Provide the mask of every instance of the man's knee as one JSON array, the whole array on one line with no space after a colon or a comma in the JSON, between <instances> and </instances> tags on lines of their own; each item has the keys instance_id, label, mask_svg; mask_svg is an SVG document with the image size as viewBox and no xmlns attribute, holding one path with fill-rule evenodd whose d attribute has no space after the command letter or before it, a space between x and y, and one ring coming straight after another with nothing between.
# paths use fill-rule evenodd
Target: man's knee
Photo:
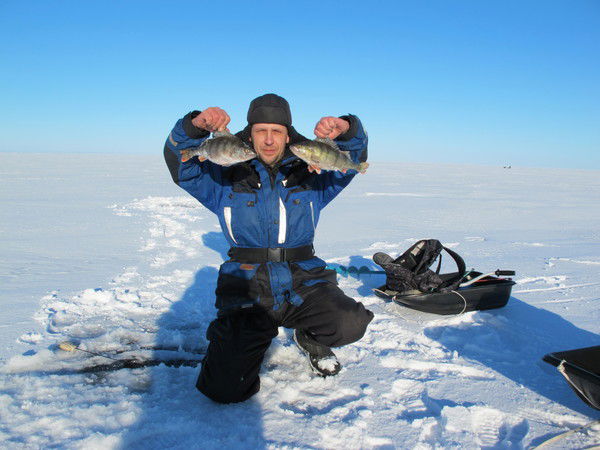
<instances>
[{"instance_id":1,"label":"man's knee","mask_svg":"<svg viewBox=\"0 0 600 450\"><path fill-rule=\"evenodd\" d=\"M373 313L365 308L363 304L359 302L355 302L355 307L353 308L340 310L337 323L337 328L336 332L337 336L335 341L331 347L337 347L349 344L360 340L364 335L368 325L374 317Z\"/></svg>"},{"instance_id":2,"label":"man's knee","mask_svg":"<svg viewBox=\"0 0 600 450\"><path fill-rule=\"evenodd\" d=\"M221 373L219 377L210 376L210 372L203 367L196 384L196 388L207 397L216 402L225 404L242 402L248 399L258 392L260 388L260 381L257 375L254 380L246 380L242 377L223 376Z\"/></svg>"},{"instance_id":3,"label":"man's knee","mask_svg":"<svg viewBox=\"0 0 600 450\"><path fill-rule=\"evenodd\" d=\"M346 295L338 286L327 283L321 283L313 286L310 292L305 295L303 304L295 310L291 321L283 326L305 329L318 343L330 347L338 347L352 343L360 339L364 336L367 327L373 318L373 313L365 308L363 304Z\"/></svg>"},{"instance_id":4,"label":"man's knee","mask_svg":"<svg viewBox=\"0 0 600 450\"><path fill-rule=\"evenodd\" d=\"M210 341L200 374L196 384L197 389L209 398L220 403L232 403L245 401L256 393L260 389L259 373L264 354L270 344L272 338L277 335L277 330L264 314L253 313L247 312L218 318L211 323L207 331L207 337Z\"/></svg>"}]
</instances>

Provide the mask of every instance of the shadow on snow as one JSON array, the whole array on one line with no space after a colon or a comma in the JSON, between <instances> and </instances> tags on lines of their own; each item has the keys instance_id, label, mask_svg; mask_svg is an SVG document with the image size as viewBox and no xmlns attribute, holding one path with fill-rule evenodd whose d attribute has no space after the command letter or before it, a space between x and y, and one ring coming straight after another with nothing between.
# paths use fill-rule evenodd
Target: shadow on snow
<instances>
[{"instance_id":1,"label":"shadow on snow","mask_svg":"<svg viewBox=\"0 0 600 450\"><path fill-rule=\"evenodd\" d=\"M474 320L453 325L431 326L424 330L425 335L443 344L448 350L455 351L464 358L478 362L486 366L519 384L555 402L588 416L597 416L597 412L589 407L578 398L555 368L545 363L541 359L545 354L557 351L597 345L600 338L598 334L579 328L555 313L535 307L512 296L505 308L494 310L482 311L475 314Z\"/></svg>"},{"instance_id":2,"label":"shadow on snow","mask_svg":"<svg viewBox=\"0 0 600 450\"><path fill-rule=\"evenodd\" d=\"M260 404L254 399L238 404L223 405L213 402L196 390L195 385L200 367L167 367L162 365L145 371L136 371L140 378L141 411L135 424L129 427L122 441L123 448L245 448L260 449L267 445L263 436L262 412ZM182 351L204 353L208 343L205 336L206 329L216 314L214 293L218 271L213 267L202 267L195 275L193 284L187 288L181 298L173 303L169 311L164 314L157 320L156 345L160 347L179 347ZM203 243L226 259L228 246L221 233L210 232L203 235Z\"/></svg>"},{"instance_id":3,"label":"shadow on snow","mask_svg":"<svg viewBox=\"0 0 600 450\"><path fill-rule=\"evenodd\" d=\"M554 367L542 361L542 357L548 353L597 345L600 341L598 334L577 327L557 314L531 305L511 296L507 305L501 309L476 312L475 320L454 325L430 326L425 325L424 334L444 345L448 350L455 351L461 356L470 360L477 361L519 384L555 402L588 416L597 417L598 412L581 401ZM359 296L373 296L372 289L385 284L385 275L375 274L347 274L362 283L357 289ZM364 266L372 271L382 269L371 260L361 256L350 256L349 265L359 268ZM410 310L411 315L427 318L436 317L445 317Z\"/></svg>"}]
</instances>

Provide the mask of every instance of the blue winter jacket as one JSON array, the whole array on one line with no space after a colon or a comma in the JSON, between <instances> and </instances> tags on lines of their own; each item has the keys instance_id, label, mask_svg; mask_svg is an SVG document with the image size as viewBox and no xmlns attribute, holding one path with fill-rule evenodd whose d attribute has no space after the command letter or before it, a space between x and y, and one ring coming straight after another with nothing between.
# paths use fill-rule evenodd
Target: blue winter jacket
<instances>
[{"instance_id":1,"label":"blue winter jacket","mask_svg":"<svg viewBox=\"0 0 600 450\"><path fill-rule=\"evenodd\" d=\"M228 167L219 166L209 161L200 162L196 157L181 163L181 150L200 145L210 134L196 127L190 121L198 112L194 111L178 121L167 139L164 151L166 161L174 181L203 205L217 215L225 237L231 247L271 248L276 247L289 248L312 245L321 210L347 186L357 172L349 169L345 174L338 171L323 171L319 174L309 172L305 163L286 149L283 159L275 170L264 165L258 158ZM220 309L238 308L259 304L277 309L285 300L296 305L302 303L302 292L319 283L336 283L335 272L325 268L325 261L314 257L305 261L289 262L270 262L259 264L243 264L230 260L223 263L220 269L216 293L216 306ZM352 124L348 132L335 140L340 149L349 152L354 163L366 161L368 139L357 116L342 116ZM291 127L290 132L290 144L305 139ZM248 140L250 127L237 134L244 140Z\"/></svg>"}]
</instances>

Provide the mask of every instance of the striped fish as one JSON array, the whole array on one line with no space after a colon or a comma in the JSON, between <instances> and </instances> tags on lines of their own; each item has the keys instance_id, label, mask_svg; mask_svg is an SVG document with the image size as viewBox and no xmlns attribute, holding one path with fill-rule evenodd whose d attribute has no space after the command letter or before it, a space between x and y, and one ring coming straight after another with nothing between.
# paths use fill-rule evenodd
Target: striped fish
<instances>
[{"instance_id":1,"label":"striped fish","mask_svg":"<svg viewBox=\"0 0 600 450\"><path fill-rule=\"evenodd\" d=\"M317 138L318 139L305 141L290 146L290 150L297 156L308 164L326 170L337 170L345 173L348 169L354 169L361 173L365 173L370 164L364 162L356 164L351 160L348 152L341 151L333 140Z\"/></svg>"},{"instance_id":2,"label":"striped fish","mask_svg":"<svg viewBox=\"0 0 600 450\"><path fill-rule=\"evenodd\" d=\"M223 166L229 166L241 162L249 160L257 156L253 149L247 145L238 137L226 131L221 132L214 132L212 138L206 140L200 146L193 148L181 150L181 161L184 163L196 155L200 161L208 160L216 164Z\"/></svg>"}]
</instances>

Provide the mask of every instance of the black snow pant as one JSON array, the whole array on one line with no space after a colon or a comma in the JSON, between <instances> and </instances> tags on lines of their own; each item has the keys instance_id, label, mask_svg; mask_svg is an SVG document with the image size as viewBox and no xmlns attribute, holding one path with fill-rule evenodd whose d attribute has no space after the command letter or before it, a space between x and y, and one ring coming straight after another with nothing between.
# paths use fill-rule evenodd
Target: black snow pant
<instances>
[{"instance_id":1,"label":"black snow pant","mask_svg":"<svg viewBox=\"0 0 600 450\"><path fill-rule=\"evenodd\" d=\"M304 301L301 305L295 306L286 302L277 310L260 306L245 308L219 315L208 327L207 338L210 342L196 386L204 395L219 403L229 403L245 401L260 390L259 372L265 354L273 338L277 336L279 326L307 331L318 343L331 347L337 347L349 344L362 338L374 314L360 303L345 295L338 286L328 283L317 283L303 295Z\"/></svg>"}]
</instances>

